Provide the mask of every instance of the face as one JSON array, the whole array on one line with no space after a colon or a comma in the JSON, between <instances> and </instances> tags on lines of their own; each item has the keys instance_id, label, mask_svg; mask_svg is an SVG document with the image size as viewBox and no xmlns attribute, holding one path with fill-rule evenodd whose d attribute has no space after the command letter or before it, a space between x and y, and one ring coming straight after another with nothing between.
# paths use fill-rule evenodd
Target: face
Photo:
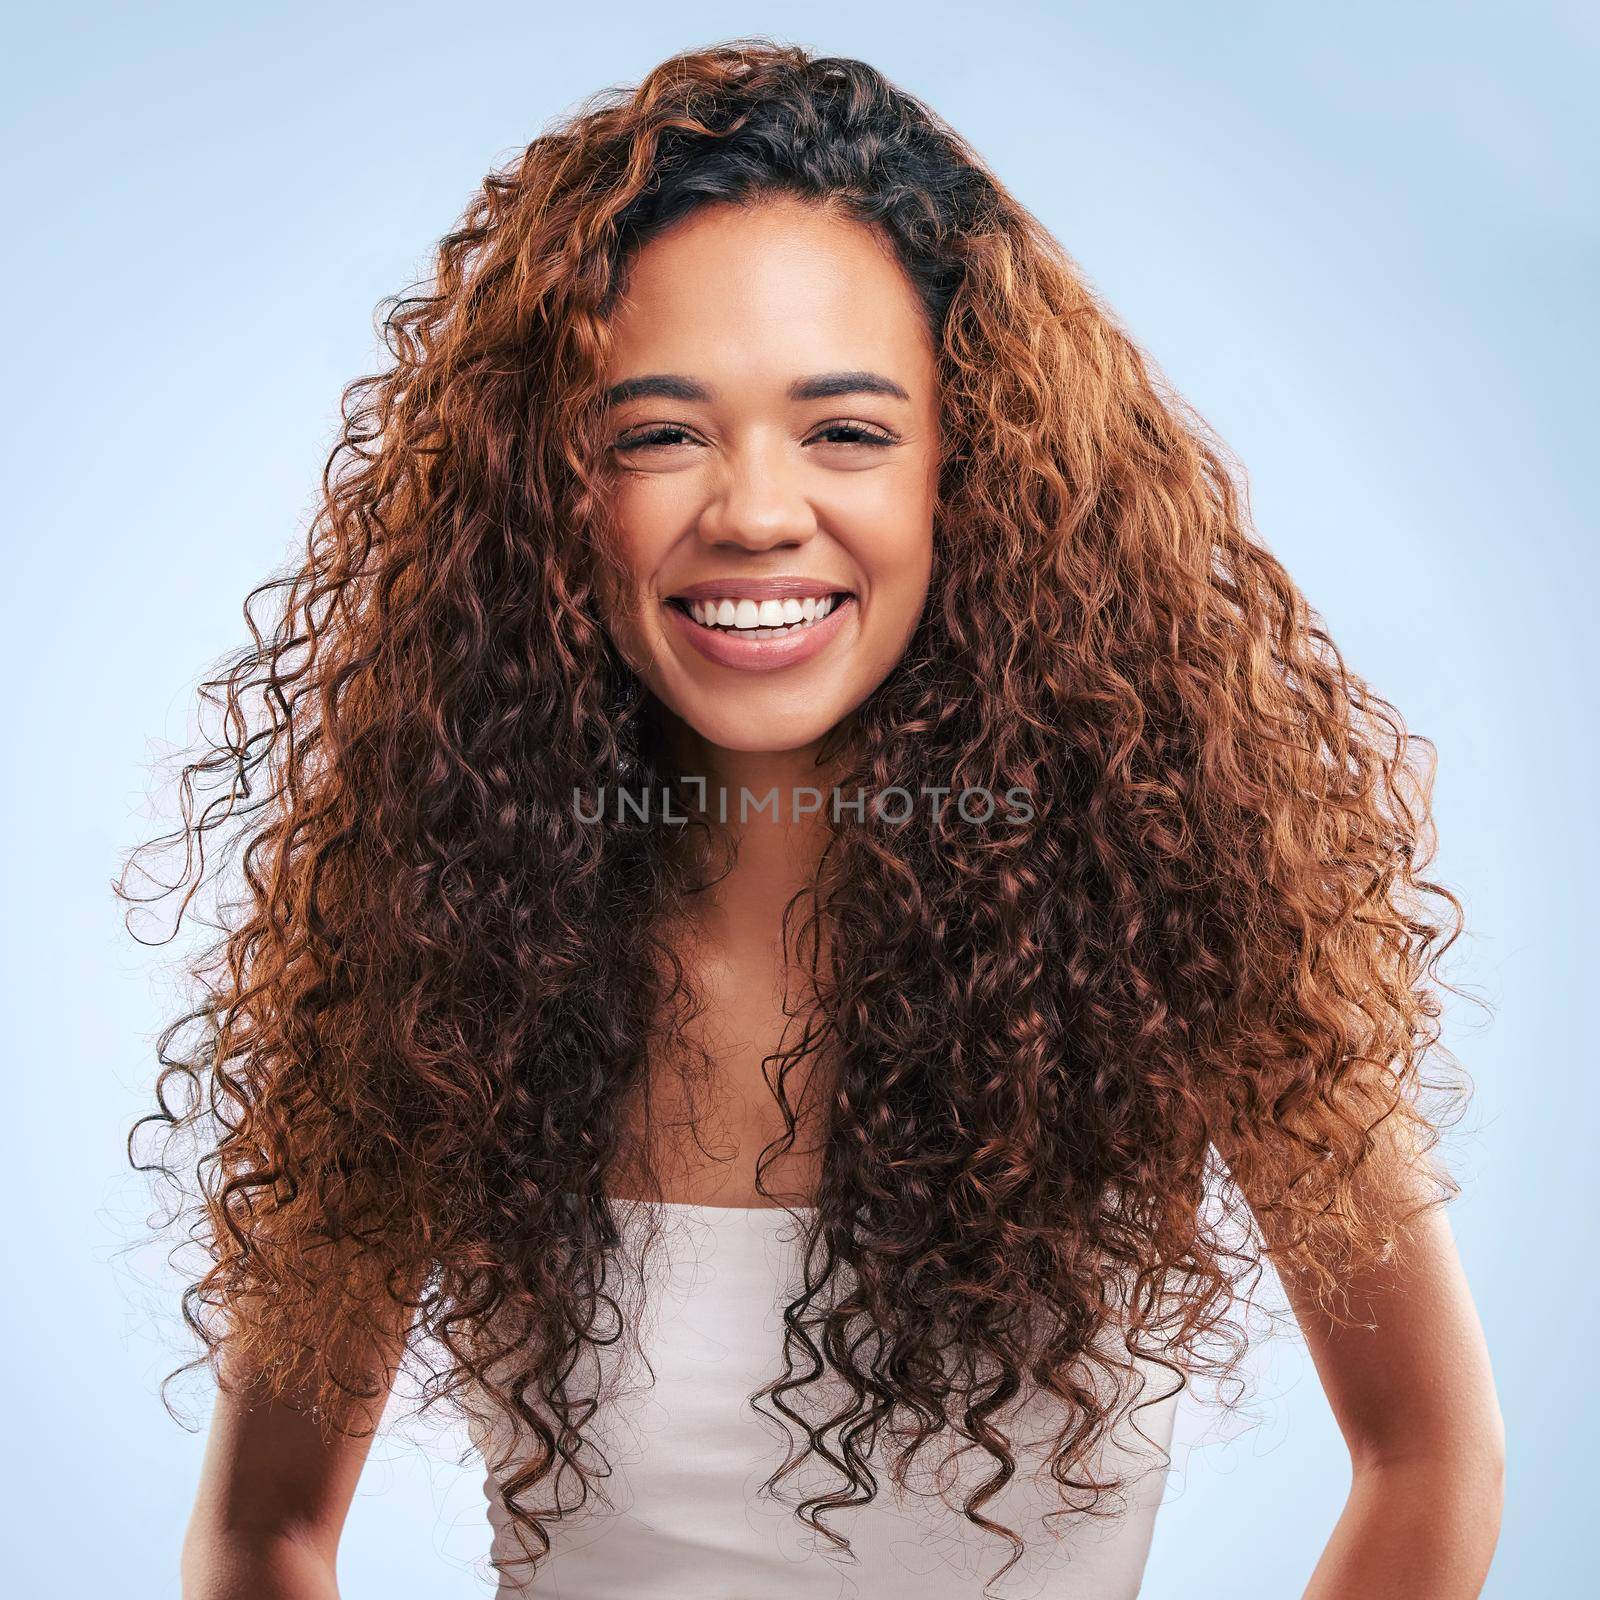
<instances>
[{"instance_id":1,"label":"face","mask_svg":"<svg viewBox=\"0 0 1600 1600\"><path fill-rule=\"evenodd\" d=\"M727 751L796 751L813 745L866 698L898 662L920 617L929 585L938 455L935 353L923 308L888 246L865 226L790 200L704 208L642 248L633 264L626 297L613 321L614 346L605 377L615 526L638 599L631 607L615 601L607 620L614 639L658 700L708 746Z\"/></svg>"}]
</instances>

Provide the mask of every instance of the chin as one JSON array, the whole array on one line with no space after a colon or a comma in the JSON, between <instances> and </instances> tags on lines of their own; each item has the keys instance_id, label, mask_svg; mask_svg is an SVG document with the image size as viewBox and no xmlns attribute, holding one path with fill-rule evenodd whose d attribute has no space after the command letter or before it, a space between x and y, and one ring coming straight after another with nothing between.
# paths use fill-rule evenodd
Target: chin
<instances>
[{"instance_id":1,"label":"chin","mask_svg":"<svg viewBox=\"0 0 1600 1600\"><path fill-rule=\"evenodd\" d=\"M723 707L714 712L699 714L691 710L676 710L680 719L708 744L722 750L750 754L779 753L804 749L821 741L841 718L819 718L814 713L802 719L778 716L768 717L739 712L737 708Z\"/></svg>"}]
</instances>

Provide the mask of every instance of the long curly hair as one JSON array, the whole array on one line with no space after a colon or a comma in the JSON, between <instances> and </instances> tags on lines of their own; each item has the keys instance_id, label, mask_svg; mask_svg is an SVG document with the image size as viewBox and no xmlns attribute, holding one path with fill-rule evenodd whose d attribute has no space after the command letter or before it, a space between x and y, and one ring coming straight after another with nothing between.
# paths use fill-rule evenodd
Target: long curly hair
<instances>
[{"instance_id":1,"label":"long curly hair","mask_svg":"<svg viewBox=\"0 0 1600 1600\"><path fill-rule=\"evenodd\" d=\"M994 1471L962 1504L973 1525L1021 1542L982 1510L1016 1466L1001 1414L1019 1393L1053 1396L1060 1424L1050 1459L1064 1512L1101 1513L1121 1485L1090 1466L1116 1416L1098 1378L1147 1360L1183 1384L1235 1372L1247 1346L1231 1316L1268 1255L1339 1315L1341 1284L1388 1253L1406 1218L1459 1192L1428 1156L1466 1077L1440 1078L1441 957L1461 928L1457 898L1430 880L1432 748L1350 670L1285 569L1252 534L1243 473L1094 295L1074 261L939 117L866 64L754 38L685 53L591 99L488 178L438 252L431 280L383 303L387 369L348 386L305 553L246 600L250 640L200 687L221 718L181 773L182 827L130 854L116 889L132 908L236 874L217 940L186 964L194 1003L159 1035L158 1107L133 1125L129 1159L173 1183L205 1263L182 1293L200 1364L354 1431L387 1356L431 1352L422 1406L491 1403L523 1441L503 1489L527 1561L549 1552L547 1479L594 1487L577 1354L605 1343L606 1263L624 1236L604 1179L623 1161L654 1172L625 1107L650 1097L649 1063L704 1069L685 1032L702 1000L670 934L709 857L628 814L580 820L574 795L678 784L650 695L612 643L600 599L623 573L611 532L601 398L610 318L640 246L699 207L795 198L860 222L891 242L933 329L943 414L931 592L905 657L851 719L840 788L1026 791L1029 820L976 829L946 806L897 825L847 807L833 818L813 883L791 903L815 998L798 1039L764 1063L787 1133L762 1152L762 1172L795 1144L794 1071L826 1057L822 1170L773 1382L760 1392L805 1438L767 1487L812 1453L840 1479L797 1514L839 1547L826 1513L873 1498L877 1441L895 1439L894 1478L934 1438L986 1453ZM805 1393L829 1375L845 1403L808 1416ZM149 872L145 854L177 845L181 872ZM143 1129L165 1138L157 1160L139 1157Z\"/></svg>"}]
</instances>

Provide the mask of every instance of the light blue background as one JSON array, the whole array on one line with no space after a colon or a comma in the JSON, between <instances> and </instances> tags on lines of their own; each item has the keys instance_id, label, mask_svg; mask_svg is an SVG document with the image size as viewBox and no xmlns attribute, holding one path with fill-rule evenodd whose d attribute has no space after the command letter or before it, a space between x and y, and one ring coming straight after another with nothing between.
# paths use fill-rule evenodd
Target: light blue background
<instances>
[{"instance_id":1,"label":"light blue background","mask_svg":"<svg viewBox=\"0 0 1600 1600\"><path fill-rule=\"evenodd\" d=\"M121 1142L148 1099L154 1034L173 1006L158 960L126 938L108 885L123 852L153 830L145 764L188 734L194 682L242 633L243 594L299 545L345 381L375 364L374 306L413 279L483 176L594 87L635 79L672 50L760 30L872 62L954 122L1071 251L1139 340L1247 463L1259 529L1295 572L1352 662L1440 745L1441 873L1465 895L1474 934L1455 969L1499 1007L1490 1029L1458 1005L1451 1039L1480 1093L1450 1149L1468 1193L1451 1214L1495 1358L1510 1444L1508 1507L1490 1595L1575 1594L1592 1524L1593 1195L1581 1177L1594 1140L1594 769L1591 692L1597 152L1579 97L1596 75L1595 23L1575 6L879 4L33 7L13 19L4 93L6 656L12 766L3 801L15 881L3 950L10 1030L6 1362L14 1386L3 1469L16 1593L169 1597L204 1440L169 1421L154 1386L186 1349L159 1253L122 1255L147 1207ZM1343 1504L1347 1457L1304 1349L1280 1342L1261 1352L1261 1428L1179 1454L1144 1588L1154 1600L1299 1593ZM487 1596L472 1569L488 1543L476 1469L382 1443L352 1509L340 1567L346 1596ZM1181 1439L1200 1439L1209 1419L1185 1412Z\"/></svg>"}]
</instances>

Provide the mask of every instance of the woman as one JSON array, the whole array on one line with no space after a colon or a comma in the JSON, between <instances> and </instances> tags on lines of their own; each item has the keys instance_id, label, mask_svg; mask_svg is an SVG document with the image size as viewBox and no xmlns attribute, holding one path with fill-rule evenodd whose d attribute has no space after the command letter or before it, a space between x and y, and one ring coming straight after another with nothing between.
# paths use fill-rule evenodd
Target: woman
<instances>
[{"instance_id":1,"label":"woman","mask_svg":"<svg viewBox=\"0 0 1600 1600\"><path fill-rule=\"evenodd\" d=\"M355 383L303 567L281 579L282 617L209 686L227 720L184 781L187 906L213 829L241 851L245 888L203 973L204 1001L163 1035L156 1128L201 1139L194 1224L210 1258L184 1303L220 1388L183 1566L188 1596L333 1596L336 1546L368 1444L408 1354L429 1353L424 1404L456 1403L484 1453L502 1595L836 1594L843 1574L874 1596L1029 1593L1136 1594L1179 1389L1232 1374L1245 1347L1230 1313L1265 1256L1278 1268L1352 1452L1353 1489L1307 1595L1477 1595L1497 1536L1502 1431L1487 1356L1442 1209L1456 1185L1427 1158L1461 1083L1427 1079L1457 901L1421 875L1431 849L1426 748L1345 665L1284 570L1252 537L1229 460L1092 295L1069 258L943 122L865 65L748 39L668 60L632 91L603 94L490 180L440 251L434 284L387 315L393 370Z\"/></svg>"}]
</instances>

